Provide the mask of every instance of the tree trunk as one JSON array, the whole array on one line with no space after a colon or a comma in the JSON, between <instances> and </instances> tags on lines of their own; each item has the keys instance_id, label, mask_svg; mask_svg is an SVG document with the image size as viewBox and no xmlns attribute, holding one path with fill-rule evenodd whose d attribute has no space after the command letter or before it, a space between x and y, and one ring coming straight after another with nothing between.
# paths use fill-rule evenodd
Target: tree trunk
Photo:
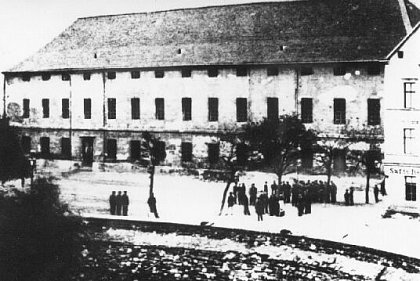
<instances>
[{"instance_id":1,"label":"tree trunk","mask_svg":"<svg viewBox=\"0 0 420 281\"><path fill-rule=\"evenodd\" d=\"M366 174L366 181L365 198L365 203L368 204L369 202L369 196L370 180L370 173L369 169L367 169Z\"/></svg>"},{"instance_id":2,"label":"tree trunk","mask_svg":"<svg viewBox=\"0 0 420 281\"><path fill-rule=\"evenodd\" d=\"M326 168L327 170L327 186L330 186L330 183L332 175L332 162L329 162Z\"/></svg>"},{"instance_id":3,"label":"tree trunk","mask_svg":"<svg viewBox=\"0 0 420 281\"><path fill-rule=\"evenodd\" d=\"M222 197L221 207L219 212L219 216L223 214L222 213L225 203L228 191L229 191L230 186L232 182L231 178L227 183L223 193L223 199Z\"/></svg>"},{"instance_id":4,"label":"tree trunk","mask_svg":"<svg viewBox=\"0 0 420 281\"><path fill-rule=\"evenodd\" d=\"M282 173L278 173L277 175L278 179L278 184L280 187L282 180L283 173L282 175Z\"/></svg>"}]
</instances>

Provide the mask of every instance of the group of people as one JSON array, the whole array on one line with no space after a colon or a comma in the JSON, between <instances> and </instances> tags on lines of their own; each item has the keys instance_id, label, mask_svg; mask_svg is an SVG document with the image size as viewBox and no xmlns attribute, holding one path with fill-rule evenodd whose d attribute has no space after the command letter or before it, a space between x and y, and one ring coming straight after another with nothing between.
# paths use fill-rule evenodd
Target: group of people
<instances>
[{"instance_id":1,"label":"group of people","mask_svg":"<svg viewBox=\"0 0 420 281\"><path fill-rule=\"evenodd\" d=\"M116 215L121 216L119 215L127 216L128 214L129 198L126 191L124 191L123 195L120 190L116 195L116 191L112 191L112 192L109 198L110 210L110 214L112 215Z\"/></svg>"}]
</instances>

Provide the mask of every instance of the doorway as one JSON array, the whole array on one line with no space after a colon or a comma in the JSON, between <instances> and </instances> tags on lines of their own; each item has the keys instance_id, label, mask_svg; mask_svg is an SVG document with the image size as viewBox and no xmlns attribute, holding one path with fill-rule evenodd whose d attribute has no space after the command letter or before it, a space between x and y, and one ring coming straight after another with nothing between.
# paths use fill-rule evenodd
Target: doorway
<instances>
[{"instance_id":1,"label":"doorway","mask_svg":"<svg viewBox=\"0 0 420 281\"><path fill-rule=\"evenodd\" d=\"M92 167L93 159L93 145L94 137L81 137L82 143L82 165Z\"/></svg>"}]
</instances>

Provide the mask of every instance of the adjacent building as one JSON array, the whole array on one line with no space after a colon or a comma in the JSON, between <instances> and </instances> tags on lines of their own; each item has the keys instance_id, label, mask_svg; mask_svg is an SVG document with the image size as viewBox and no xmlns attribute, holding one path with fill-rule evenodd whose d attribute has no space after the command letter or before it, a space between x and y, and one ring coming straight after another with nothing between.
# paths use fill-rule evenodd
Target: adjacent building
<instances>
[{"instance_id":1,"label":"adjacent building","mask_svg":"<svg viewBox=\"0 0 420 281\"><path fill-rule=\"evenodd\" d=\"M162 139L162 148L167 150L167 162L176 165L183 163L204 166L218 163L221 150L218 135L226 130L233 132L244 124L284 114L297 113L309 127L333 134L348 124L354 127L383 126L384 68L388 61L387 55L411 31L411 27L420 17L418 10L408 2L401 0L320 0L260 3L81 18L38 52L12 69L3 73L5 77L5 109L22 131L22 147L27 152L34 150L42 155L77 160L89 165L97 161L134 161L139 159L141 151L141 132L148 131L156 133ZM312 161L304 161L308 166Z\"/></svg>"}]
</instances>

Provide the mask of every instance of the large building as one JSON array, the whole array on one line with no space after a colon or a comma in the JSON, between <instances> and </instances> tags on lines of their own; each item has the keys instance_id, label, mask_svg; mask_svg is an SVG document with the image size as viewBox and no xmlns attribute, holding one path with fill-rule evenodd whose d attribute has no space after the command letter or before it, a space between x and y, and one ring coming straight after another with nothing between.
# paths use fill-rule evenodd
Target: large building
<instances>
[{"instance_id":1,"label":"large building","mask_svg":"<svg viewBox=\"0 0 420 281\"><path fill-rule=\"evenodd\" d=\"M22 129L22 145L26 152L34 150L44 155L74 159L89 165L94 161L131 161L139 158L141 131L156 132L163 141L162 146L167 152L167 162L175 165L186 162L204 166L218 162L220 150L218 134L226 130L233 131L247 123L284 114L299 114L308 127L334 133L345 125L383 127L384 69L388 53L411 31L411 27L420 17L418 10L408 2L401 0L313 0L307 1L274 2L175 10L159 12L90 17L77 19L72 25L38 52L12 69L5 72L5 112L21 122L16 124Z\"/></svg>"}]
</instances>

